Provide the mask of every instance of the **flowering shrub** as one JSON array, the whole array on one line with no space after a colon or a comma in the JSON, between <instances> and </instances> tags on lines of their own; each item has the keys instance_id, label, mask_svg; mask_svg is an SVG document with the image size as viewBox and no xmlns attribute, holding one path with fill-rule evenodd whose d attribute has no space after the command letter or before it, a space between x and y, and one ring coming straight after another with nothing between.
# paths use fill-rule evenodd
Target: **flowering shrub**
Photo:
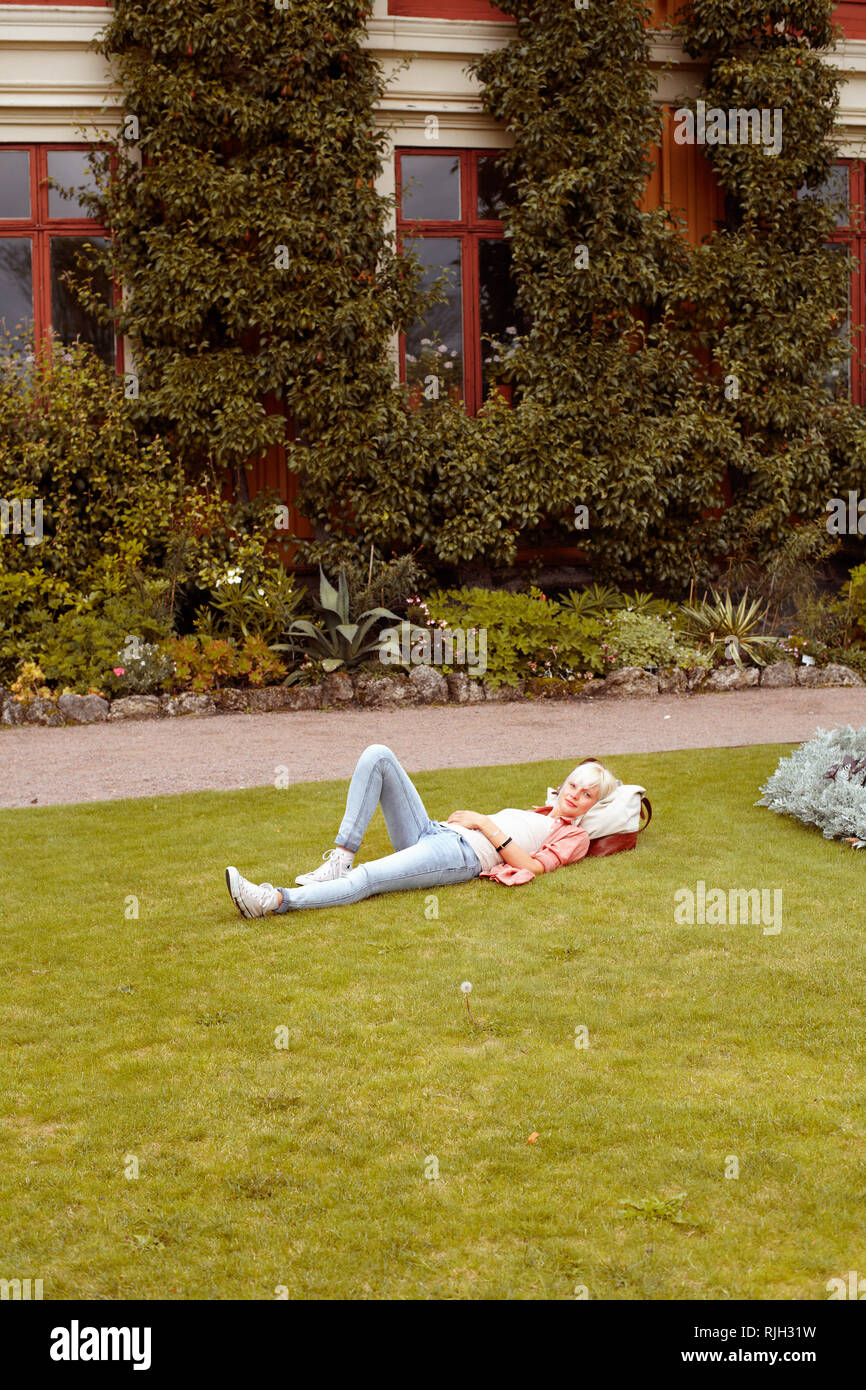
<instances>
[{"instance_id":1,"label":"flowering shrub","mask_svg":"<svg viewBox=\"0 0 866 1390\"><path fill-rule=\"evenodd\" d=\"M110 668L101 681L104 695L114 698L137 694L150 694L160 691L173 672L172 661L163 647L156 643L142 642L135 637L128 637L124 650L119 655L119 664Z\"/></svg>"}]
</instances>

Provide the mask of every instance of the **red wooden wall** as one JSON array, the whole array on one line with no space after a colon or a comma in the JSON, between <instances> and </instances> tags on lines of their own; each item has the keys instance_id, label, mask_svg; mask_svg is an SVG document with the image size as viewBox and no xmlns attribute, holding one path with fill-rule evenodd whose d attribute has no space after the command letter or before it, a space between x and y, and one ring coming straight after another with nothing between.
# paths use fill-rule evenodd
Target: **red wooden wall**
<instances>
[{"instance_id":1,"label":"red wooden wall","mask_svg":"<svg viewBox=\"0 0 866 1390\"><path fill-rule=\"evenodd\" d=\"M511 16L506 16L487 0L388 0L388 15L451 19L478 20L510 20Z\"/></svg>"}]
</instances>

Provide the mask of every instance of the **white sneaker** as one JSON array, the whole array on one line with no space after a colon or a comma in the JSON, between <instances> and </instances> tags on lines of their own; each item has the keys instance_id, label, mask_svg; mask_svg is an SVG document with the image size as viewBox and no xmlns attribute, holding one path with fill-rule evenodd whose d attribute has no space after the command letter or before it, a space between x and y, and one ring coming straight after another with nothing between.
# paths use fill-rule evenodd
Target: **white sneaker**
<instances>
[{"instance_id":1,"label":"white sneaker","mask_svg":"<svg viewBox=\"0 0 866 1390\"><path fill-rule=\"evenodd\" d=\"M353 866L354 855L343 849L335 848L324 853L322 857L325 861L317 870L296 876L295 883L302 886L313 883L323 883L344 877L350 872Z\"/></svg>"},{"instance_id":2,"label":"white sneaker","mask_svg":"<svg viewBox=\"0 0 866 1390\"><path fill-rule=\"evenodd\" d=\"M264 917L268 912L272 912L281 904L282 894L270 883L255 884L241 876L235 867L231 866L226 869L226 881L229 893L241 916L248 919Z\"/></svg>"}]
</instances>

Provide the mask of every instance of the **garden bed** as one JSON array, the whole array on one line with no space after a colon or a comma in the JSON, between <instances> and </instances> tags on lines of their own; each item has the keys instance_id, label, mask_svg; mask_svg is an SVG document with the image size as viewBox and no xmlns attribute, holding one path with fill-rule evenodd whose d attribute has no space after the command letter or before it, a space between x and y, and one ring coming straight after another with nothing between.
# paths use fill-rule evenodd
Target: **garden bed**
<instances>
[{"instance_id":1,"label":"garden bed","mask_svg":"<svg viewBox=\"0 0 866 1390\"><path fill-rule=\"evenodd\" d=\"M386 709L410 706L547 700L587 700L626 697L653 698L662 695L686 695L765 688L863 686L862 676L843 665L797 665L790 661L780 661L761 668L726 664L714 670L670 668L658 671L626 666L604 678L573 682L536 676L512 686L492 684L460 674L444 674L432 666L415 666L410 673L379 676L377 672L335 673L318 684L267 687L259 689L226 688L200 694L136 695L110 700L92 695L63 694L58 699L38 698L23 702L0 689L0 724L7 726L26 724L53 726L146 719L337 708Z\"/></svg>"}]
</instances>

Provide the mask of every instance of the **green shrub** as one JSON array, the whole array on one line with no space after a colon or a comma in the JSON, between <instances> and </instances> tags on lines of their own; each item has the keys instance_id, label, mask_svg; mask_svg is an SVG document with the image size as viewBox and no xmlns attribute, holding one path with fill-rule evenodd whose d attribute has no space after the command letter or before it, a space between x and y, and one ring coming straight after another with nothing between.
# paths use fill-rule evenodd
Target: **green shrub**
<instances>
[{"instance_id":1,"label":"green shrub","mask_svg":"<svg viewBox=\"0 0 866 1390\"><path fill-rule=\"evenodd\" d=\"M570 680L602 670L600 646L601 625L597 619L583 617L547 598L534 586L528 593L483 590L478 588L437 591L421 604L415 614L416 621L485 633L487 646L487 669L485 678L494 688L503 685L513 686L529 676L551 676Z\"/></svg>"},{"instance_id":2,"label":"green shrub","mask_svg":"<svg viewBox=\"0 0 866 1390\"><path fill-rule=\"evenodd\" d=\"M132 693L136 687L133 679L127 684L116 676L117 669L125 667L142 645L157 644L167 636L169 629L167 618L158 610L164 585L146 582L139 590L130 594L105 595L97 591L77 601L79 606L58 613L33 632L32 644L47 681L61 689L83 692L95 689L111 694ZM147 682L149 666L146 661L138 674Z\"/></svg>"},{"instance_id":3,"label":"green shrub","mask_svg":"<svg viewBox=\"0 0 866 1390\"><path fill-rule=\"evenodd\" d=\"M410 603L418 595L426 581L426 575L412 554L399 555L387 560L380 559L374 550L371 561L369 551L367 557L345 565L351 611L362 611L378 606L393 610L402 616Z\"/></svg>"},{"instance_id":4,"label":"green shrub","mask_svg":"<svg viewBox=\"0 0 866 1390\"><path fill-rule=\"evenodd\" d=\"M157 643L142 642L136 636L128 639L123 651L119 654L119 664L110 671L103 681L103 692L112 698L141 694L145 695L159 693L173 674L173 664L164 647Z\"/></svg>"},{"instance_id":5,"label":"green shrub","mask_svg":"<svg viewBox=\"0 0 866 1390\"><path fill-rule=\"evenodd\" d=\"M212 475L192 483L162 438L140 439L120 379L85 346L54 344L23 371L22 355L13 351L8 340L0 348L0 499L28 498L42 503L42 539L33 545L12 532L0 538L0 679L7 678L21 658L37 652L46 624L65 611L98 613L98 596L115 598L139 592L151 580L163 585L165 616L170 623L191 621L193 610L206 604L228 569L235 567L260 587L267 584L275 624L284 619L277 600L286 601L291 581L274 561L274 505L266 494L243 506L227 502L222 495L223 481ZM94 629L86 641L105 647ZM69 655L60 654L60 665L69 666ZM145 638L139 626L127 629Z\"/></svg>"},{"instance_id":6,"label":"green shrub","mask_svg":"<svg viewBox=\"0 0 866 1390\"><path fill-rule=\"evenodd\" d=\"M36 632L51 622L68 601L70 591L68 583L37 567L30 571L0 572L0 684L12 679L21 661L35 656L37 652Z\"/></svg>"},{"instance_id":7,"label":"green shrub","mask_svg":"<svg viewBox=\"0 0 866 1390\"><path fill-rule=\"evenodd\" d=\"M639 667L659 667L676 666L690 668L711 665L709 656L683 640L672 628L671 621L646 612L635 612L626 610L614 614L603 622L604 638L602 648L604 664L610 671L628 666Z\"/></svg>"},{"instance_id":8,"label":"green shrub","mask_svg":"<svg viewBox=\"0 0 866 1390\"><path fill-rule=\"evenodd\" d=\"M856 622L852 623L852 615L845 597L814 594L806 594L796 605L796 622L795 631L802 634L810 645L808 649L822 650L825 645L844 646L851 627L856 627Z\"/></svg>"},{"instance_id":9,"label":"green shrub","mask_svg":"<svg viewBox=\"0 0 866 1390\"><path fill-rule=\"evenodd\" d=\"M866 637L866 562L853 568L850 573L849 580L849 593L850 613L852 626L859 636Z\"/></svg>"},{"instance_id":10,"label":"green shrub","mask_svg":"<svg viewBox=\"0 0 866 1390\"><path fill-rule=\"evenodd\" d=\"M847 666L866 678L866 647L858 646L836 647L828 646L822 651L820 659L822 665L832 663Z\"/></svg>"},{"instance_id":11,"label":"green shrub","mask_svg":"<svg viewBox=\"0 0 866 1390\"><path fill-rule=\"evenodd\" d=\"M294 620L297 609L305 596L303 590L295 587L294 577L278 562L273 562L260 573L244 572L238 567L229 570L215 584L207 604L199 612L195 627L201 635L224 636L239 641L254 637L270 643L285 635Z\"/></svg>"}]
</instances>

